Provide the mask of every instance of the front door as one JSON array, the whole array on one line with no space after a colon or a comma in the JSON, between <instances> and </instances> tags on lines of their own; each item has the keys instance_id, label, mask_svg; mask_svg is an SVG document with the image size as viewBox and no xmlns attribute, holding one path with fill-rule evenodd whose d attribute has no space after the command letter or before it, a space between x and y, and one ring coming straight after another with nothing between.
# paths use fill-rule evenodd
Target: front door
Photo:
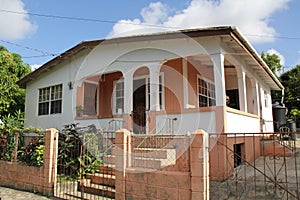
<instances>
[{"instance_id":1,"label":"front door","mask_svg":"<svg viewBox=\"0 0 300 200\"><path fill-rule=\"evenodd\" d=\"M146 79L144 78L142 79L138 79L133 81L133 90L134 88L133 97L133 110L132 114L133 122L133 132L137 134L145 134L146 132Z\"/></svg>"}]
</instances>

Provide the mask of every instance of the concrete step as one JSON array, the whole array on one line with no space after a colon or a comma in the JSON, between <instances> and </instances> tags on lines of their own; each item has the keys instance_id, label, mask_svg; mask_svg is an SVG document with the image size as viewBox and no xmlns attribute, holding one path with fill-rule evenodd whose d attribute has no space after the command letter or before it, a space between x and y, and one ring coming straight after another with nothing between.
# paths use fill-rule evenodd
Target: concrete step
<instances>
[{"instance_id":1,"label":"concrete step","mask_svg":"<svg viewBox=\"0 0 300 200\"><path fill-rule=\"evenodd\" d=\"M101 185L90 183L88 183L84 180L79 180L78 182L78 186L77 190L86 193L99 196L102 197L113 198L114 200L115 196L115 191L114 187L112 187ZM98 199L100 198L95 198Z\"/></svg>"},{"instance_id":2,"label":"concrete step","mask_svg":"<svg viewBox=\"0 0 300 200\"><path fill-rule=\"evenodd\" d=\"M106 174L94 173L96 174L88 174L87 173L86 178L91 180L91 184L96 184L104 186L115 187L115 177L114 175L110 175Z\"/></svg>"},{"instance_id":3,"label":"concrete step","mask_svg":"<svg viewBox=\"0 0 300 200\"><path fill-rule=\"evenodd\" d=\"M103 158L103 162L107 165L115 165L115 156L113 155L105 155Z\"/></svg>"},{"instance_id":4,"label":"concrete step","mask_svg":"<svg viewBox=\"0 0 300 200\"><path fill-rule=\"evenodd\" d=\"M98 199L105 200L112 199L107 197L86 193L83 193L79 191L72 191L74 192L69 192L64 194L64 195L59 196L57 197L61 199L78 200L76 199L85 200Z\"/></svg>"},{"instance_id":5,"label":"concrete step","mask_svg":"<svg viewBox=\"0 0 300 200\"><path fill-rule=\"evenodd\" d=\"M261 143L261 152L262 156L284 156L289 157L293 155L293 152L289 149L291 148L286 147L279 142L275 140L269 140L271 141L265 140L264 139Z\"/></svg>"},{"instance_id":6,"label":"concrete step","mask_svg":"<svg viewBox=\"0 0 300 200\"><path fill-rule=\"evenodd\" d=\"M115 175L115 165L99 165L99 174L102 174Z\"/></svg>"},{"instance_id":7,"label":"concrete step","mask_svg":"<svg viewBox=\"0 0 300 200\"><path fill-rule=\"evenodd\" d=\"M161 160L159 159L152 159L140 157L135 157L134 160L133 166L136 167L142 168L159 169L161 168Z\"/></svg>"},{"instance_id":8,"label":"concrete step","mask_svg":"<svg viewBox=\"0 0 300 200\"><path fill-rule=\"evenodd\" d=\"M133 153L134 151L134 155L144 157L152 158L163 159L167 159L168 154L168 150L164 149L147 148L134 148Z\"/></svg>"}]
</instances>

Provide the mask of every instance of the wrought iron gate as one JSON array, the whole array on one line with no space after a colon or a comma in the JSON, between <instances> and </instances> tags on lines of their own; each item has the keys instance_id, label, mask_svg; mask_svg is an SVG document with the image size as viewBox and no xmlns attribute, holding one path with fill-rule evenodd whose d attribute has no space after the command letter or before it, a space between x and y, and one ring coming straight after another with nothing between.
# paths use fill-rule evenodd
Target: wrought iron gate
<instances>
[{"instance_id":1,"label":"wrought iron gate","mask_svg":"<svg viewBox=\"0 0 300 200\"><path fill-rule=\"evenodd\" d=\"M66 129L59 134L59 145L57 167L57 181L54 193L55 198L60 199L115 199L115 173L112 153L114 146L115 131L113 130L108 131L96 130L95 126L91 126L83 128L78 128L73 124L66 127Z\"/></svg>"},{"instance_id":2,"label":"wrought iron gate","mask_svg":"<svg viewBox=\"0 0 300 200\"><path fill-rule=\"evenodd\" d=\"M297 140L295 136L291 137L283 137L283 133L273 133L269 134L263 133L236 133L232 134L210 134L210 195L211 199L294 199L300 199L300 157L299 153L300 147L300 140Z\"/></svg>"}]
</instances>

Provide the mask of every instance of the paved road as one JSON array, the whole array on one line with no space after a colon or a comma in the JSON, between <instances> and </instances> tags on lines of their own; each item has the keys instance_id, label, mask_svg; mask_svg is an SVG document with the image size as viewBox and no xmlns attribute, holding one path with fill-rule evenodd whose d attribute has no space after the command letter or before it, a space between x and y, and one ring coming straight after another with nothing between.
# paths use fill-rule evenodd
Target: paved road
<instances>
[{"instance_id":1,"label":"paved road","mask_svg":"<svg viewBox=\"0 0 300 200\"><path fill-rule=\"evenodd\" d=\"M9 188L1 187L0 188L0 200L34 200L49 200L49 198L32 193L28 192L21 191Z\"/></svg>"}]
</instances>

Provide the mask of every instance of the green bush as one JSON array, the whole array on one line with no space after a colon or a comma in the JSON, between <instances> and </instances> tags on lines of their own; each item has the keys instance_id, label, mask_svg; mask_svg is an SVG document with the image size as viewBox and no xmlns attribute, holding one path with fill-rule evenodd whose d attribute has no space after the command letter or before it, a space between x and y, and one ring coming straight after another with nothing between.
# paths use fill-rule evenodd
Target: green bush
<instances>
[{"instance_id":1,"label":"green bush","mask_svg":"<svg viewBox=\"0 0 300 200\"><path fill-rule=\"evenodd\" d=\"M40 136L34 139L26 146L21 148L18 153L18 160L21 162L26 164L30 166L38 166L38 167L43 165L43 161L45 149L44 142L44 134L40 134Z\"/></svg>"}]
</instances>

